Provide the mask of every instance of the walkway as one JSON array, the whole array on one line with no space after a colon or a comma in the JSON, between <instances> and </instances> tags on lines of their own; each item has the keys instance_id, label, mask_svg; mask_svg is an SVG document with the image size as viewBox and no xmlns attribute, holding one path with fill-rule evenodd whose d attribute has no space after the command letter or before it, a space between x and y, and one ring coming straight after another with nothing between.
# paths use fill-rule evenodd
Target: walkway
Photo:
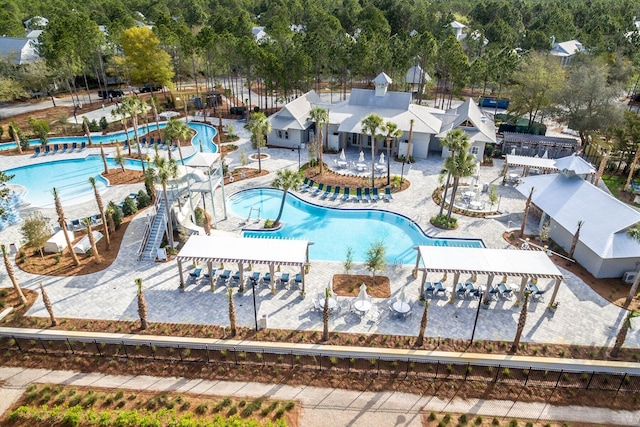
<instances>
[{"instance_id":1,"label":"walkway","mask_svg":"<svg viewBox=\"0 0 640 427\"><path fill-rule=\"evenodd\" d=\"M134 219L126 234L117 260L106 270L90 275L69 278L47 277L28 274L16 268L19 284L36 290L40 280L44 282L58 317L65 317L137 320L135 277L143 278L150 321L228 325L227 303L225 288L210 292L206 282L192 284L183 291L178 290L179 280L175 261L165 263L139 262L135 260L146 216L144 212ZM301 196L317 204L360 209L373 207L399 212L415 220L427 234L436 237L463 237L482 238L488 248L505 248L509 246L501 237L506 228L519 226L525 199L512 187L499 185L500 209L505 214L497 219L482 219L459 216L459 229L445 232L429 225L429 218L439 212L430 197L437 185L442 160L435 157L427 160L419 160L403 173L411 183L409 190L396 194L392 202L372 204L323 200L306 195ZM531 302L523 342L537 342L605 346L611 346L625 314L624 310L612 305L595 293L577 277L563 270L567 277L559 292L560 307L554 314L546 310L544 303ZM257 296L259 315L268 314L270 328L322 330L322 315L311 311L311 298L302 300L296 290L281 290L272 296L266 287L259 287ZM441 297L431 303L427 336L460 339L470 339L478 301L460 300L451 305ZM371 315L361 318L349 312L332 317L331 330L355 333L374 333L400 335L416 335L419 329L420 307L415 306L417 313L405 321L393 320L386 316L378 323ZM491 310L480 310L476 340L512 341L520 311L511 299L492 303ZM290 150L265 148L271 158L262 162L263 168L272 172L266 176L250 180L238 180L224 189L227 197L237 191L258 186L269 186L277 170L284 168L298 168L298 152ZM388 265L383 274L390 277L393 298L405 287L407 297L416 302L420 282L411 276L412 265ZM313 261L307 281L308 295L314 295L325 287L333 275L344 271L341 262ZM235 294L238 325L254 327L252 293ZM235 143L240 148L229 156L234 161L233 165L240 165L241 152L253 153L243 121L225 121L225 125L232 123L241 139ZM497 160L494 167L481 167L478 183L499 183L502 163ZM634 319L634 324L627 337L626 346L640 348L640 319ZM239 233L245 219L230 215L228 220L220 222L220 228ZM8 243L20 241L19 226L12 226L0 233L0 242ZM27 314L35 316L47 317L40 298ZM87 209L95 209L92 204L70 207L69 218ZM392 174L401 174L402 163L392 162ZM355 265L354 274L369 274L364 265ZM534 232L537 222L530 217L527 230ZM373 299L381 311L386 309L386 301ZM330 165L337 155L325 155L325 161ZM6 283L6 272L0 268L0 280ZM552 284L541 281L540 288L549 288ZM44 213L53 219L55 214L51 210ZM306 162L306 153L302 153L302 161ZM348 152L347 156L358 155L354 152ZM221 198L215 204L221 207Z\"/></svg>"},{"instance_id":2,"label":"walkway","mask_svg":"<svg viewBox=\"0 0 640 427\"><path fill-rule=\"evenodd\" d=\"M522 418L636 426L640 423L640 411L617 411L601 408L561 407L540 403L533 403L474 399L464 400L458 398L449 400L426 396L391 391L373 392L363 392L305 386L290 386L278 384L249 383L166 377L114 375L5 367L0 367L0 381L5 381L0 390L0 414L4 413L22 394L31 383L47 383L104 388L116 388L151 391L171 391L201 395L231 396L255 398L264 397L301 402L303 409L300 422L300 426L321 426L325 425L344 426L421 426L421 413L463 413L501 418L506 421L516 418Z\"/></svg>"}]
</instances>

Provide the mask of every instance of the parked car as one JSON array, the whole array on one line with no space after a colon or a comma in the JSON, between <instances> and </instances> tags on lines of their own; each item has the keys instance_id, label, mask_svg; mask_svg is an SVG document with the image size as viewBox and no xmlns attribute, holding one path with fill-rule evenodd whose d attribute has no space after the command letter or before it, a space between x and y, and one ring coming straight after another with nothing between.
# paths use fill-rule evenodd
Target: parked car
<instances>
[{"instance_id":1,"label":"parked car","mask_svg":"<svg viewBox=\"0 0 640 427\"><path fill-rule=\"evenodd\" d=\"M114 98L124 97L124 93L122 90L118 89L108 89L106 90L99 90L98 92L98 96L104 99L107 99L111 97Z\"/></svg>"},{"instance_id":2,"label":"parked car","mask_svg":"<svg viewBox=\"0 0 640 427\"><path fill-rule=\"evenodd\" d=\"M162 86L158 85L146 84L141 87L140 86L139 92L141 93L154 92L162 90Z\"/></svg>"}]
</instances>

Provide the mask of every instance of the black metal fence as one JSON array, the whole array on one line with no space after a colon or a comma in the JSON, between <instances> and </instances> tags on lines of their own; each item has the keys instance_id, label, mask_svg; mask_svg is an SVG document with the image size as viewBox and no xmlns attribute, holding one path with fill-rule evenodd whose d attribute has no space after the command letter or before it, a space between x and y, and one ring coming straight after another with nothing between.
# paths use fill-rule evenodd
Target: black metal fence
<instances>
[{"instance_id":1,"label":"black metal fence","mask_svg":"<svg viewBox=\"0 0 640 427\"><path fill-rule=\"evenodd\" d=\"M13 336L2 338L0 348L28 353L77 355L75 356L136 359L208 364L256 365L317 370L327 370L368 375L403 377L416 377L502 383L524 386L551 388L567 388L612 391L640 392L640 374L600 372L595 369L581 371L515 367L507 364L489 365L470 363L455 363L417 360L409 358L369 357L371 358L335 356L305 350L297 351L246 347L242 348L192 344L170 346L164 342L162 346L146 343L121 341L75 340L64 338L25 338Z\"/></svg>"}]
</instances>

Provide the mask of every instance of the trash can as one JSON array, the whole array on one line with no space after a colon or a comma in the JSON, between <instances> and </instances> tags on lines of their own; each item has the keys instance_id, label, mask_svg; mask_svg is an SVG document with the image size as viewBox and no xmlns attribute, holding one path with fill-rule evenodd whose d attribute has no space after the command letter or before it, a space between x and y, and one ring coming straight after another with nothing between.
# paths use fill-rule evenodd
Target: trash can
<instances>
[{"instance_id":1,"label":"trash can","mask_svg":"<svg viewBox=\"0 0 640 427\"><path fill-rule=\"evenodd\" d=\"M268 327L268 316L267 314L263 314L258 320L258 328L261 329L267 329Z\"/></svg>"},{"instance_id":2,"label":"trash can","mask_svg":"<svg viewBox=\"0 0 640 427\"><path fill-rule=\"evenodd\" d=\"M484 193L488 193L489 189L489 183L484 183L482 188L482 192Z\"/></svg>"}]
</instances>

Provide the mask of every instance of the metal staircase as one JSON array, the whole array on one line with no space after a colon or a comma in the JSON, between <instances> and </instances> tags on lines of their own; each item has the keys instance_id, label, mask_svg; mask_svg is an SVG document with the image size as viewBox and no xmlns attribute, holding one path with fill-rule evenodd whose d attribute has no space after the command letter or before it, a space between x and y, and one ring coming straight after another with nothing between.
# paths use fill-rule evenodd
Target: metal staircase
<instances>
[{"instance_id":1,"label":"metal staircase","mask_svg":"<svg viewBox=\"0 0 640 427\"><path fill-rule=\"evenodd\" d=\"M155 214L151 220L147 223L144 236L141 245L141 249L138 255L138 260L145 261L155 261L157 253L157 248L159 248L166 230L166 204L164 199L164 195L161 191L157 193L155 208Z\"/></svg>"}]
</instances>

